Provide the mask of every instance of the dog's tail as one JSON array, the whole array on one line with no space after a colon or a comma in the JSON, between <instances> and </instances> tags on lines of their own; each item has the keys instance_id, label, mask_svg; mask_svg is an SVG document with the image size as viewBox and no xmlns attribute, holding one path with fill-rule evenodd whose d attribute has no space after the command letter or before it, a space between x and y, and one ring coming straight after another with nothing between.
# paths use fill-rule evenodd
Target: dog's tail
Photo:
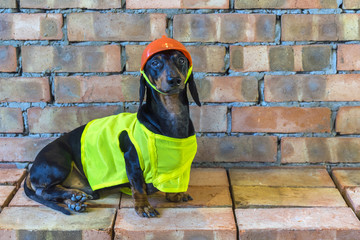
<instances>
[{"instance_id":1,"label":"dog's tail","mask_svg":"<svg viewBox=\"0 0 360 240\"><path fill-rule=\"evenodd\" d=\"M48 201L38 196L35 192L31 187L30 183L30 179L28 179L28 175L25 179L24 184L24 191L27 196L31 199L48 207L61 212L67 215L71 215L70 211L66 210L65 208L60 206L54 202L50 201Z\"/></svg>"}]
</instances>

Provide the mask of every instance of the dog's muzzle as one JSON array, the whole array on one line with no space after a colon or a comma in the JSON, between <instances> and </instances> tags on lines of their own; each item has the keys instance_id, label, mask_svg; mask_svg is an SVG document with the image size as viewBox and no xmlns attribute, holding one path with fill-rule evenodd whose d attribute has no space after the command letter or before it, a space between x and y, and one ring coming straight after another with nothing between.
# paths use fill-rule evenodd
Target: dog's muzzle
<instances>
[{"instance_id":1,"label":"dog's muzzle","mask_svg":"<svg viewBox=\"0 0 360 240\"><path fill-rule=\"evenodd\" d=\"M168 95L172 93L167 93L160 90L152 83L151 82L143 70L140 70L140 72L143 76L149 85L155 90L161 94ZM191 65L188 71L187 76L184 84L185 86L192 72L192 67ZM177 80L175 79L173 79L174 83L172 84L174 87L176 83L177 85Z\"/></svg>"}]
</instances>

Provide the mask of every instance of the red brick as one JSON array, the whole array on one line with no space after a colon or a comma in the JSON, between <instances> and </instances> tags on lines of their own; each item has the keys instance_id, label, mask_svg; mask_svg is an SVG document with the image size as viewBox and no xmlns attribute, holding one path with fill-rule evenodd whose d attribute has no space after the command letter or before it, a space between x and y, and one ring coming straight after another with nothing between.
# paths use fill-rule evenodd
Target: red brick
<instances>
[{"instance_id":1,"label":"red brick","mask_svg":"<svg viewBox=\"0 0 360 240\"><path fill-rule=\"evenodd\" d=\"M173 1L163 0L154 1L148 0L126 0L126 7L129 9L185 9L228 9L229 7L229 0L217 0L213 1L203 0L194 1L190 0L171 0Z\"/></svg>"},{"instance_id":2,"label":"red brick","mask_svg":"<svg viewBox=\"0 0 360 240\"><path fill-rule=\"evenodd\" d=\"M0 107L0 121L1 119L0 126L0 133L22 133L24 129L23 122L22 112L21 109L17 108L12 108Z\"/></svg>"},{"instance_id":3,"label":"red brick","mask_svg":"<svg viewBox=\"0 0 360 240\"><path fill-rule=\"evenodd\" d=\"M21 0L20 4L21 8L34 8L49 9L70 8L76 8L97 9L101 9L120 8L122 7L121 0L77 0L73 1L51 0L43 0L39 1L27 0Z\"/></svg>"},{"instance_id":4,"label":"red brick","mask_svg":"<svg viewBox=\"0 0 360 240\"><path fill-rule=\"evenodd\" d=\"M10 185L15 186L19 189L20 185L21 182L24 178L26 174L26 170L24 169L14 169L0 168L0 185Z\"/></svg>"},{"instance_id":5,"label":"red brick","mask_svg":"<svg viewBox=\"0 0 360 240\"><path fill-rule=\"evenodd\" d=\"M0 78L0 86L2 86L0 89L0 102L50 102L50 89L49 82L47 78L25 78L17 77L15 78Z\"/></svg>"},{"instance_id":6,"label":"red brick","mask_svg":"<svg viewBox=\"0 0 360 240\"><path fill-rule=\"evenodd\" d=\"M193 71L198 72L220 72L224 73L226 71L225 60L226 51L225 47L221 46L188 46L185 48L187 48L191 55L193 63Z\"/></svg>"},{"instance_id":7,"label":"red brick","mask_svg":"<svg viewBox=\"0 0 360 240\"><path fill-rule=\"evenodd\" d=\"M301 64L302 68L299 68L305 71L321 71L329 69L331 69L332 53L331 47L328 45L314 45L310 46L301 46ZM271 61L275 61L277 56L275 53L272 59L271 57ZM296 64L300 65L300 63L295 61L295 65ZM298 54L298 52L295 53Z\"/></svg>"},{"instance_id":8,"label":"red brick","mask_svg":"<svg viewBox=\"0 0 360 240\"><path fill-rule=\"evenodd\" d=\"M227 128L227 107L225 106L212 106L206 105L201 107L193 106L190 107L190 116L194 124L196 132L226 132Z\"/></svg>"},{"instance_id":9,"label":"red brick","mask_svg":"<svg viewBox=\"0 0 360 240\"><path fill-rule=\"evenodd\" d=\"M301 0L303 1L291 0L282 1L274 0L260 0L256 1L250 0L235 0L235 9L252 9L257 8L262 9L266 8L277 9L306 9L329 8L337 8L338 6L337 1L335 0L321 1L323 0Z\"/></svg>"},{"instance_id":10,"label":"red brick","mask_svg":"<svg viewBox=\"0 0 360 240\"><path fill-rule=\"evenodd\" d=\"M203 79L196 80L197 87L199 94L201 102L255 102L258 100L258 80L254 77L247 76L245 77L219 77L209 76Z\"/></svg>"},{"instance_id":11,"label":"red brick","mask_svg":"<svg viewBox=\"0 0 360 240\"><path fill-rule=\"evenodd\" d=\"M0 72L15 72L17 68L17 57L16 48L12 46L0 46Z\"/></svg>"},{"instance_id":12,"label":"red brick","mask_svg":"<svg viewBox=\"0 0 360 240\"><path fill-rule=\"evenodd\" d=\"M0 215L0 236L15 236L15 239L24 239L28 238L39 239L44 239L48 238L53 239L97 239L112 240L112 228L115 218L116 210L113 208L93 208L81 214L72 214L70 217L62 213L46 207L8 207L4 209ZM24 221L24 215L27 219L31 219L31 221Z\"/></svg>"},{"instance_id":13,"label":"red brick","mask_svg":"<svg viewBox=\"0 0 360 240\"><path fill-rule=\"evenodd\" d=\"M291 138L282 138L281 143L281 153L282 158L280 162L285 163L341 163L345 162L349 163L360 162L360 138Z\"/></svg>"},{"instance_id":14,"label":"red brick","mask_svg":"<svg viewBox=\"0 0 360 240\"><path fill-rule=\"evenodd\" d=\"M0 32L0 39L3 40L47 40L62 39L63 35L62 30L63 21L62 14L25 14L18 13L14 14L0 14L0 29L2 29Z\"/></svg>"},{"instance_id":15,"label":"red brick","mask_svg":"<svg viewBox=\"0 0 360 240\"><path fill-rule=\"evenodd\" d=\"M119 46L115 45L106 45L104 46L22 46L22 63L24 72L41 72L45 71L64 72L121 72L121 50Z\"/></svg>"},{"instance_id":16,"label":"red brick","mask_svg":"<svg viewBox=\"0 0 360 240\"><path fill-rule=\"evenodd\" d=\"M287 14L282 16L282 40L285 41L341 41L360 40L360 32L357 30L360 14L323 14L319 15L315 14Z\"/></svg>"},{"instance_id":17,"label":"red brick","mask_svg":"<svg viewBox=\"0 0 360 240\"><path fill-rule=\"evenodd\" d=\"M225 72L226 68L225 63L226 48L222 46L186 46L191 55L193 62L193 72ZM139 71L141 63L141 57L142 53L146 46L142 45L129 45L125 46L127 62L126 60L126 71Z\"/></svg>"},{"instance_id":18,"label":"red brick","mask_svg":"<svg viewBox=\"0 0 360 240\"><path fill-rule=\"evenodd\" d=\"M4 168L11 169L17 169L18 168L16 163L3 163L0 165L0 169L6 169Z\"/></svg>"},{"instance_id":19,"label":"red brick","mask_svg":"<svg viewBox=\"0 0 360 240\"><path fill-rule=\"evenodd\" d=\"M139 107L139 105L131 104L126 104L125 107L125 112L134 113L136 113L138 111Z\"/></svg>"},{"instance_id":20,"label":"red brick","mask_svg":"<svg viewBox=\"0 0 360 240\"><path fill-rule=\"evenodd\" d=\"M277 158L277 137L263 136L246 136L236 137L229 136L225 137L198 137L197 140L198 144L198 148L197 153L195 158L195 162L275 162Z\"/></svg>"},{"instance_id":21,"label":"red brick","mask_svg":"<svg viewBox=\"0 0 360 240\"><path fill-rule=\"evenodd\" d=\"M49 143L56 139L52 138L28 138L30 137L22 138L19 137L15 138L0 138L0 162L29 162L34 160L38 152Z\"/></svg>"},{"instance_id":22,"label":"red brick","mask_svg":"<svg viewBox=\"0 0 360 240\"><path fill-rule=\"evenodd\" d=\"M248 46L244 47L240 46L230 46L230 70L245 72L260 71L320 71L332 68L331 67L331 45L313 45L309 46L303 45L298 45L296 46Z\"/></svg>"},{"instance_id":23,"label":"red brick","mask_svg":"<svg viewBox=\"0 0 360 240\"><path fill-rule=\"evenodd\" d=\"M360 107L356 106L355 107L347 106L345 107L340 107L337 114L336 121L336 132L340 133L341 134L355 134L360 133L360 121L359 123L360 115Z\"/></svg>"},{"instance_id":24,"label":"red brick","mask_svg":"<svg viewBox=\"0 0 360 240\"><path fill-rule=\"evenodd\" d=\"M239 229L240 239L304 239L308 240L325 239L337 239L342 240L359 238L360 230L360 223L350 208L277 208L273 209L236 209L235 212Z\"/></svg>"},{"instance_id":25,"label":"red brick","mask_svg":"<svg viewBox=\"0 0 360 240\"><path fill-rule=\"evenodd\" d=\"M126 0L126 8L129 9L167 9L182 8L182 0L174 0L172 1L162 0L154 1L156 2L149 0Z\"/></svg>"},{"instance_id":26,"label":"red brick","mask_svg":"<svg viewBox=\"0 0 360 240\"><path fill-rule=\"evenodd\" d=\"M173 23L173 34L175 39L185 42L195 42L199 41L204 42L223 42L227 43L242 42L273 42L275 39L275 27L276 15L246 14L182 14L180 15L175 15Z\"/></svg>"},{"instance_id":27,"label":"red brick","mask_svg":"<svg viewBox=\"0 0 360 240\"><path fill-rule=\"evenodd\" d=\"M295 188L299 187L306 188L336 188L330 176L325 168L301 167L268 167L266 168L250 168L230 169L229 173L232 186L257 186L280 187L288 187Z\"/></svg>"},{"instance_id":28,"label":"red brick","mask_svg":"<svg viewBox=\"0 0 360 240\"><path fill-rule=\"evenodd\" d=\"M282 133L305 132L331 132L331 110L327 108L311 108L289 107L234 107L232 111L232 132L277 132Z\"/></svg>"},{"instance_id":29,"label":"red brick","mask_svg":"<svg viewBox=\"0 0 360 240\"><path fill-rule=\"evenodd\" d=\"M141 57L143 52L146 47L145 45L127 45L125 46L126 58L126 71L134 72L138 72L140 70L141 62Z\"/></svg>"},{"instance_id":30,"label":"red brick","mask_svg":"<svg viewBox=\"0 0 360 240\"><path fill-rule=\"evenodd\" d=\"M139 217L133 209L128 209L124 208L119 210L117 216L115 224L115 239L165 239L169 240L182 239L236 239L236 228L233 213L231 208L191 208L183 209L179 208L173 209L174 208L157 209L160 213L160 217L151 219L151 224L149 224L149 219Z\"/></svg>"},{"instance_id":31,"label":"red brick","mask_svg":"<svg viewBox=\"0 0 360 240\"><path fill-rule=\"evenodd\" d=\"M338 33L339 37L338 41L360 40L360 33L358 29L358 23L360 19L360 14L336 14L338 23Z\"/></svg>"},{"instance_id":32,"label":"red brick","mask_svg":"<svg viewBox=\"0 0 360 240\"><path fill-rule=\"evenodd\" d=\"M1 1L0 2L0 8L16 8L16 0L3 0Z\"/></svg>"},{"instance_id":33,"label":"red brick","mask_svg":"<svg viewBox=\"0 0 360 240\"><path fill-rule=\"evenodd\" d=\"M47 107L43 109L35 107L28 109L28 115L29 129L31 133L61 133L68 132L80 126L85 124L94 119L103 117L115 114L122 112L122 107L116 106L101 106L97 107Z\"/></svg>"},{"instance_id":34,"label":"red brick","mask_svg":"<svg viewBox=\"0 0 360 240\"><path fill-rule=\"evenodd\" d=\"M273 76L265 75L265 101L272 102L299 101L343 101L360 101L360 97L357 90L360 89L359 74L339 74L335 75L287 75L287 76L271 75Z\"/></svg>"},{"instance_id":35,"label":"red brick","mask_svg":"<svg viewBox=\"0 0 360 240\"><path fill-rule=\"evenodd\" d=\"M114 75L101 77L96 76L88 77L77 76L69 77L55 77L55 100L60 103L83 102L116 102L135 101L139 101L139 77L128 75Z\"/></svg>"},{"instance_id":36,"label":"red brick","mask_svg":"<svg viewBox=\"0 0 360 240\"><path fill-rule=\"evenodd\" d=\"M161 37L162 35L166 35L165 28L166 30L166 14L138 14L116 13L101 13L93 12L91 13L73 13L68 16L68 37L70 41L151 41ZM142 29L138 29L140 25Z\"/></svg>"},{"instance_id":37,"label":"red brick","mask_svg":"<svg viewBox=\"0 0 360 240\"><path fill-rule=\"evenodd\" d=\"M337 69L340 70L360 70L360 61L358 57L360 53L360 45L354 44L350 44L346 45L344 44L339 44L338 46L337 55L338 53L337 62Z\"/></svg>"},{"instance_id":38,"label":"red brick","mask_svg":"<svg viewBox=\"0 0 360 240\"><path fill-rule=\"evenodd\" d=\"M6 206L7 206L10 201L14 195L16 190L15 186L1 186L0 184L0 211Z\"/></svg>"},{"instance_id":39,"label":"red brick","mask_svg":"<svg viewBox=\"0 0 360 240\"><path fill-rule=\"evenodd\" d=\"M360 9L360 2L357 0L343 0L343 8L346 9Z\"/></svg>"},{"instance_id":40,"label":"red brick","mask_svg":"<svg viewBox=\"0 0 360 240\"><path fill-rule=\"evenodd\" d=\"M196 1L190 0L181 0L182 2L182 8L193 9L228 9L229 7L230 1L228 0L215 0L211 1L205 0L200 0Z\"/></svg>"}]
</instances>

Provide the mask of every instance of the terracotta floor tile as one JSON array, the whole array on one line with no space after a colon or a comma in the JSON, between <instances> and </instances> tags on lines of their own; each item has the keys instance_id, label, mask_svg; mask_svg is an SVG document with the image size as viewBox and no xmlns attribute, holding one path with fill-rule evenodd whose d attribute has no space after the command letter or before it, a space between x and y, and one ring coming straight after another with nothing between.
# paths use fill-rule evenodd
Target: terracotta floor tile
<instances>
[{"instance_id":1,"label":"terracotta floor tile","mask_svg":"<svg viewBox=\"0 0 360 240\"><path fill-rule=\"evenodd\" d=\"M237 209L235 210L239 231L240 239L302 239L306 240L329 239L341 239L345 240L354 239L358 239L360 232L360 223L350 208L276 208L274 209Z\"/></svg>"},{"instance_id":2,"label":"terracotta floor tile","mask_svg":"<svg viewBox=\"0 0 360 240\"><path fill-rule=\"evenodd\" d=\"M356 215L360 218L360 187L349 187L351 188L346 188L344 193L344 197L349 205L354 211Z\"/></svg>"},{"instance_id":3,"label":"terracotta floor tile","mask_svg":"<svg viewBox=\"0 0 360 240\"><path fill-rule=\"evenodd\" d=\"M100 199L96 200L89 200L85 203L87 204L89 208L119 208L120 202L120 198L121 194L118 189L114 190L100 190ZM20 188L17 192L16 194L9 204L10 207L35 207L42 206L42 204L38 203L35 201L29 198L25 195L24 190L23 188Z\"/></svg>"},{"instance_id":4,"label":"terracotta floor tile","mask_svg":"<svg viewBox=\"0 0 360 240\"><path fill-rule=\"evenodd\" d=\"M120 195L119 189L101 190L101 200L88 201L88 212L68 216L43 206L27 198L20 187L13 199L9 202L16 190L16 186L0 186L0 202L3 197L9 206L4 208L0 214L0 239L43 239L47 238L60 239L143 239L165 240L192 239L236 239L237 232L226 169L218 168L196 168L192 170L188 193L195 199L185 203L170 203L165 198L165 194L160 192L149 196L149 201L160 212L160 216L152 219L142 218L135 214L131 197L124 194ZM302 239L306 240L319 239L357 239L360 234L360 223L351 209L347 207L346 203L332 181L325 168L297 168L288 168L230 169L230 177L233 184L232 191L235 200L237 221L240 239ZM360 214L360 177L355 173L360 173L360 169L353 173L337 169L334 178L339 181L346 190L344 196L357 213ZM18 178L13 174L9 174L7 179L15 178L11 181L16 183L23 178ZM120 202L121 208L117 213L116 222L115 215ZM7 180L6 184L12 182Z\"/></svg>"},{"instance_id":5,"label":"terracotta floor tile","mask_svg":"<svg viewBox=\"0 0 360 240\"><path fill-rule=\"evenodd\" d=\"M229 184L227 174L225 169L221 168L192 168L191 170L190 181L189 186L229 186Z\"/></svg>"},{"instance_id":6,"label":"terracotta floor tile","mask_svg":"<svg viewBox=\"0 0 360 240\"><path fill-rule=\"evenodd\" d=\"M345 188L349 187L353 187L360 186L360 168L358 169L334 169L332 172L332 174L334 181L339 189L343 192Z\"/></svg>"},{"instance_id":7,"label":"terracotta floor tile","mask_svg":"<svg viewBox=\"0 0 360 240\"><path fill-rule=\"evenodd\" d=\"M16 186L0 186L0 210L4 208L9 202L12 198L15 193L16 188L14 187Z\"/></svg>"},{"instance_id":8,"label":"terracotta floor tile","mask_svg":"<svg viewBox=\"0 0 360 240\"><path fill-rule=\"evenodd\" d=\"M115 218L116 209L108 208L98 208L88 209L88 212L75 214L68 216L45 207L6 207L0 215L0 236L16 236L18 237L13 239L88 239L112 239L112 233L111 229Z\"/></svg>"},{"instance_id":9,"label":"terracotta floor tile","mask_svg":"<svg viewBox=\"0 0 360 240\"><path fill-rule=\"evenodd\" d=\"M24 189L22 186L16 193L14 197L9 204L9 207L36 207L41 206L43 205L29 198L25 195Z\"/></svg>"},{"instance_id":10,"label":"terracotta floor tile","mask_svg":"<svg viewBox=\"0 0 360 240\"><path fill-rule=\"evenodd\" d=\"M238 186L268 186L291 187L335 187L335 186L325 168L313 168L296 167L292 168L250 168L234 169L230 169L229 173L230 173L231 184Z\"/></svg>"},{"instance_id":11,"label":"terracotta floor tile","mask_svg":"<svg viewBox=\"0 0 360 240\"><path fill-rule=\"evenodd\" d=\"M86 201L86 203L90 208L94 207L105 208L119 208L120 205L121 193L119 189L111 189L113 190L107 189L103 189L105 190L99 190L100 198L101 199L94 200L90 200Z\"/></svg>"},{"instance_id":12,"label":"terracotta floor tile","mask_svg":"<svg viewBox=\"0 0 360 240\"><path fill-rule=\"evenodd\" d=\"M165 208L159 209L160 215L159 217L150 219L144 218L140 218L133 209L124 208L119 210L118 213L115 225L115 239L133 239L166 240L193 239L236 239L236 227L233 212L231 208L189 208L185 209L177 208Z\"/></svg>"},{"instance_id":13,"label":"terracotta floor tile","mask_svg":"<svg viewBox=\"0 0 360 240\"><path fill-rule=\"evenodd\" d=\"M199 207L232 207L232 202L229 189L230 188L222 186L223 187L189 187L188 192L193 199L192 201L175 203L167 201L165 198L165 193L158 192L149 196L149 201L152 206L156 208L176 208ZM134 207L132 197L124 194L121 200L121 208L130 208Z\"/></svg>"},{"instance_id":14,"label":"terracotta floor tile","mask_svg":"<svg viewBox=\"0 0 360 240\"><path fill-rule=\"evenodd\" d=\"M26 174L26 170L24 169L20 169L8 168L10 169L4 168L0 168L0 185L15 185L18 187L19 187L21 182L25 176Z\"/></svg>"},{"instance_id":15,"label":"terracotta floor tile","mask_svg":"<svg viewBox=\"0 0 360 240\"><path fill-rule=\"evenodd\" d=\"M299 188L277 187L246 186L232 186L233 190L234 200L236 208L248 208L277 207L345 207L347 206L340 193L336 188Z\"/></svg>"}]
</instances>

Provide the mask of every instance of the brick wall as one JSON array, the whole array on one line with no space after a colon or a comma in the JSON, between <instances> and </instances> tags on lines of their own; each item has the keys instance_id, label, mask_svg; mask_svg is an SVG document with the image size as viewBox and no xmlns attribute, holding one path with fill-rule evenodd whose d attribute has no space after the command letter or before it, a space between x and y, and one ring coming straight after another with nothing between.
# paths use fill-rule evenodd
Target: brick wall
<instances>
[{"instance_id":1,"label":"brick wall","mask_svg":"<svg viewBox=\"0 0 360 240\"><path fill-rule=\"evenodd\" d=\"M360 0L258 0L172 0L151 1L147 0L76 0L72 1L50 0L0 0L0 164L5 165L17 164L25 167L43 146L63 133L96 118L126 111L135 112L138 106L138 89L140 57L145 45L165 34L184 43L192 54L196 79L203 107L199 108L192 103L191 114L198 133L199 150L195 161L197 165L220 166L310 165L315 164L360 166L360 13Z\"/></svg>"}]
</instances>

